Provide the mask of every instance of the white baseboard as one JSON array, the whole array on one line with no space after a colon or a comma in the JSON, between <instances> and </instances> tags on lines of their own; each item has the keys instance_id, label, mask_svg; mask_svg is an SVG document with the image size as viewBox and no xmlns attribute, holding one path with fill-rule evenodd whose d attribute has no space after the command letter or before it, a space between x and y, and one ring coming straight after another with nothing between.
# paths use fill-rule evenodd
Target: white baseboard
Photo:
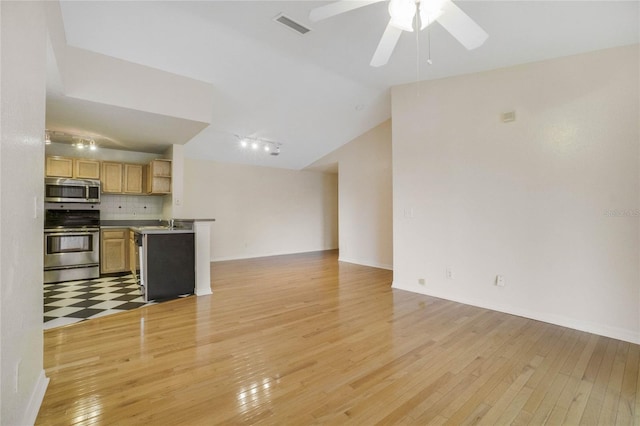
<instances>
[{"instance_id":1,"label":"white baseboard","mask_svg":"<svg viewBox=\"0 0 640 426\"><path fill-rule=\"evenodd\" d=\"M208 288L202 288L200 289L196 288L195 293L196 296L204 296L213 294L213 293L210 287Z\"/></svg>"},{"instance_id":2,"label":"white baseboard","mask_svg":"<svg viewBox=\"0 0 640 426\"><path fill-rule=\"evenodd\" d=\"M383 269L389 270L393 270L393 269L392 265L371 261L366 261L348 258L343 258L345 257L340 256L338 260L342 262L350 263L365 266Z\"/></svg>"},{"instance_id":3,"label":"white baseboard","mask_svg":"<svg viewBox=\"0 0 640 426\"><path fill-rule=\"evenodd\" d=\"M50 379L46 377L44 370L41 370L40 374L32 392L29 401L24 417L23 424L28 425L33 425L35 422L45 394Z\"/></svg>"},{"instance_id":4,"label":"white baseboard","mask_svg":"<svg viewBox=\"0 0 640 426\"><path fill-rule=\"evenodd\" d=\"M636 344L640 344L640 334L631 330L594 323L564 316L501 305L489 303L482 301L466 298L452 297L434 292L424 291L419 291L414 287L393 281L392 288L430 296L491 310L527 318L552 324L590 333Z\"/></svg>"},{"instance_id":5,"label":"white baseboard","mask_svg":"<svg viewBox=\"0 0 640 426\"><path fill-rule=\"evenodd\" d=\"M312 250L299 252L272 252L256 254L248 255L234 256L212 257L210 262L215 262L237 260L241 260L254 259L258 258L267 257L298 254L311 253L325 251L336 250L337 246L333 248L325 248L316 250Z\"/></svg>"}]
</instances>

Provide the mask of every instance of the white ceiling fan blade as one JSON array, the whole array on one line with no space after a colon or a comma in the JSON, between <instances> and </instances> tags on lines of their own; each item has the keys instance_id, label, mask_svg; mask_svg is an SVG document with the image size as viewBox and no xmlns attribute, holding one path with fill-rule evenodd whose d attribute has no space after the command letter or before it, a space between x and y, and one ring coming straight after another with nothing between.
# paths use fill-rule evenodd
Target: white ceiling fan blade
<instances>
[{"instance_id":1,"label":"white ceiling fan blade","mask_svg":"<svg viewBox=\"0 0 640 426\"><path fill-rule=\"evenodd\" d=\"M455 38L464 46L469 50L475 49L483 44L488 37L487 33L463 11L451 1L447 0L442 7L442 15L438 17L437 21Z\"/></svg>"},{"instance_id":2,"label":"white ceiling fan blade","mask_svg":"<svg viewBox=\"0 0 640 426\"><path fill-rule=\"evenodd\" d=\"M369 5L375 3L380 2L385 0L365 0L361 1L347 0L342 0L312 9L309 15L309 19L314 22L326 19L343 13Z\"/></svg>"},{"instance_id":3,"label":"white ceiling fan blade","mask_svg":"<svg viewBox=\"0 0 640 426\"><path fill-rule=\"evenodd\" d=\"M392 54L402 32L402 30L394 26L389 23L386 28L379 43L371 61L370 65L374 67L379 67L386 64Z\"/></svg>"}]
</instances>

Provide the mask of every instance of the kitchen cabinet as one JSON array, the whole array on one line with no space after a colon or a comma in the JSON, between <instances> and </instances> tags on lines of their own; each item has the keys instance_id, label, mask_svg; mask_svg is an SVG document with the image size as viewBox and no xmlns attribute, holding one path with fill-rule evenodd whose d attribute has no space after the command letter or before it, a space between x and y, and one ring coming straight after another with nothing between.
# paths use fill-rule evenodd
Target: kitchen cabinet
<instances>
[{"instance_id":1,"label":"kitchen cabinet","mask_svg":"<svg viewBox=\"0 0 640 426\"><path fill-rule=\"evenodd\" d=\"M99 179L101 183L101 192L107 194L130 194L134 195L153 194L170 194L172 189L171 160L163 159L152 160L148 165L123 163L108 161L101 162L96 160L66 157L48 156L46 160L45 175L49 177L92 179Z\"/></svg>"},{"instance_id":2,"label":"kitchen cabinet","mask_svg":"<svg viewBox=\"0 0 640 426\"><path fill-rule=\"evenodd\" d=\"M123 192L130 194L142 194L143 190L143 165L135 164L124 164L123 186L124 184Z\"/></svg>"},{"instance_id":3,"label":"kitchen cabinet","mask_svg":"<svg viewBox=\"0 0 640 426\"><path fill-rule=\"evenodd\" d=\"M147 171L146 192L150 194L170 194L172 189L172 174L171 170L172 166L171 160L161 159L157 159L152 161L151 161L147 167Z\"/></svg>"},{"instance_id":4,"label":"kitchen cabinet","mask_svg":"<svg viewBox=\"0 0 640 426\"><path fill-rule=\"evenodd\" d=\"M53 156L46 157L45 174L48 177L56 177L86 179L100 179L100 162L96 160L79 158L73 158Z\"/></svg>"},{"instance_id":5,"label":"kitchen cabinet","mask_svg":"<svg viewBox=\"0 0 640 426\"><path fill-rule=\"evenodd\" d=\"M133 164L110 162L102 162L102 192L114 194L143 194L143 182L144 166L140 164Z\"/></svg>"},{"instance_id":6,"label":"kitchen cabinet","mask_svg":"<svg viewBox=\"0 0 640 426\"><path fill-rule=\"evenodd\" d=\"M96 160L84 159L79 158L73 159L74 171L74 177L84 179L100 179L100 162Z\"/></svg>"},{"instance_id":7,"label":"kitchen cabinet","mask_svg":"<svg viewBox=\"0 0 640 426\"><path fill-rule=\"evenodd\" d=\"M128 272L129 268L129 258L128 229L109 229L101 231L101 260L100 269L103 274L109 273Z\"/></svg>"},{"instance_id":8,"label":"kitchen cabinet","mask_svg":"<svg viewBox=\"0 0 640 426\"><path fill-rule=\"evenodd\" d=\"M62 177L73 178L73 158L55 157L47 157L46 159L45 176L50 177Z\"/></svg>"},{"instance_id":9,"label":"kitchen cabinet","mask_svg":"<svg viewBox=\"0 0 640 426\"><path fill-rule=\"evenodd\" d=\"M122 183L123 165L122 163L106 162L102 162L102 179L101 177L102 191L104 193L122 193Z\"/></svg>"}]
</instances>

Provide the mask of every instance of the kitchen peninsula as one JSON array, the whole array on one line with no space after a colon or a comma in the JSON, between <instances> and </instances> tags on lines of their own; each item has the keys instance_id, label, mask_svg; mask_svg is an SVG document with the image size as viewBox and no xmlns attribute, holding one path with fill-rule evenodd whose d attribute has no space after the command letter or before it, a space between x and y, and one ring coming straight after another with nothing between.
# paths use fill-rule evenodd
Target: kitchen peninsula
<instances>
[{"instance_id":1,"label":"kitchen peninsula","mask_svg":"<svg viewBox=\"0 0 640 426\"><path fill-rule=\"evenodd\" d=\"M179 229L171 227L133 227L135 244L139 254L139 272L131 270L137 278L145 302L174 298L184 295L195 293L195 237L193 229Z\"/></svg>"},{"instance_id":2,"label":"kitchen peninsula","mask_svg":"<svg viewBox=\"0 0 640 426\"><path fill-rule=\"evenodd\" d=\"M141 285L141 290L145 301L158 300L194 293L199 296L211 294L210 279L210 223L216 219L172 219L168 221L162 220L105 220L100 222L103 233L115 230L127 231L129 235L128 254L128 267ZM108 240L103 240L103 244L109 244Z\"/></svg>"}]
</instances>

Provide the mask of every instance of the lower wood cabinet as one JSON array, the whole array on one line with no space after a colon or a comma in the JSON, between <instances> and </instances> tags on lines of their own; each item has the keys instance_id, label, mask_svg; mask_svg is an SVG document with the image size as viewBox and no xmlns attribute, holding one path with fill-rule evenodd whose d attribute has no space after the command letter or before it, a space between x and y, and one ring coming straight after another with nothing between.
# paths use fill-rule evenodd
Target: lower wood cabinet
<instances>
[{"instance_id":1,"label":"lower wood cabinet","mask_svg":"<svg viewBox=\"0 0 640 426\"><path fill-rule=\"evenodd\" d=\"M107 229L101 231L101 262L100 267L103 274L129 271L129 229Z\"/></svg>"}]
</instances>

